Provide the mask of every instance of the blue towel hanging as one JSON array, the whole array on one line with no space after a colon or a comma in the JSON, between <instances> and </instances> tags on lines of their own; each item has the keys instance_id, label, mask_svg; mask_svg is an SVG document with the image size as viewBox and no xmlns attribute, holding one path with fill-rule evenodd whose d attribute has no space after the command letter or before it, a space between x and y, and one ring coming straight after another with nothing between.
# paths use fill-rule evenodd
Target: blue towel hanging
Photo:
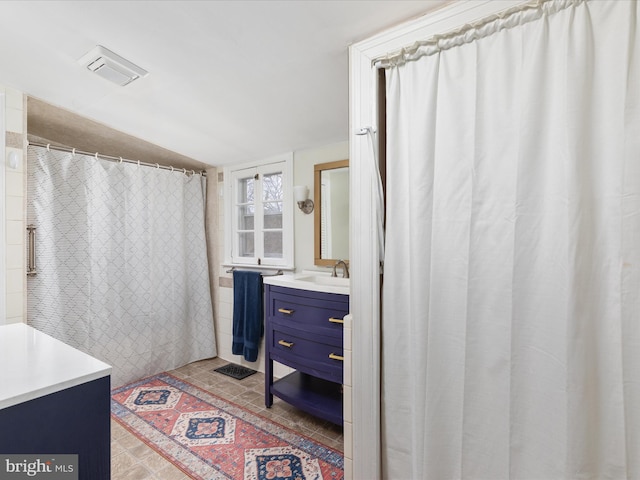
<instances>
[{"instance_id":1,"label":"blue towel hanging","mask_svg":"<svg viewBox=\"0 0 640 480\"><path fill-rule=\"evenodd\" d=\"M233 271L234 290L233 333L232 353L236 355L243 355L246 360L252 362L257 360L260 341L264 333L263 312L263 284L261 272L243 271Z\"/></svg>"}]
</instances>

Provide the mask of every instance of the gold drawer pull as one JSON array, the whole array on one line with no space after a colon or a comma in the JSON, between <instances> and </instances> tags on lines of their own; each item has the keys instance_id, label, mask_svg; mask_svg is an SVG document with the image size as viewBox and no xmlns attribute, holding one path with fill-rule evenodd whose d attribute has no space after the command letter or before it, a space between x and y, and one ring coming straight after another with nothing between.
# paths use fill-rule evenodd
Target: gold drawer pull
<instances>
[{"instance_id":1,"label":"gold drawer pull","mask_svg":"<svg viewBox=\"0 0 640 480\"><path fill-rule=\"evenodd\" d=\"M292 342L288 342L283 340L279 340L278 343L280 345L289 348L290 348L295 344Z\"/></svg>"},{"instance_id":2,"label":"gold drawer pull","mask_svg":"<svg viewBox=\"0 0 640 480\"><path fill-rule=\"evenodd\" d=\"M330 317L328 320L329 322L334 323L340 324L344 324L344 320L340 318L338 318Z\"/></svg>"},{"instance_id":3,"label":"gold drawer pull","mask_svg":"<svg viewBox=\"0 0 640 480\"><path fill-rule=\"evenodd\" d=\"M335 360L344 361L344 357L342 356L337 355L333 353L330 353L329 356L329 358Z\"/></svg>"},{"instance_id":4,"label":"gold drawer pull","mask_svg":"<svg viewBox=\"0 0 640 480\"><path fill-rule=\"evenodd\" d=\"M279 307L278 312L283 313L289 315L291 315L294 311L295 310L280 308Z\"/></svg>"}]
</instances>

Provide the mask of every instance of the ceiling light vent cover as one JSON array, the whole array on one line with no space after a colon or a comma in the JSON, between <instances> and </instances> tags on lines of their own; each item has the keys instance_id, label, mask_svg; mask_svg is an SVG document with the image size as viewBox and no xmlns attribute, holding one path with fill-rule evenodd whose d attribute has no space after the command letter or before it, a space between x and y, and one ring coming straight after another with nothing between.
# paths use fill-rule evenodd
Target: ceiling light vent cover
<instances>
[{"instance_id":1,"label":"ceiling light vent cover","mask_svg":"<svg viewBox=\"0 0 640 480\"><path fill-rule=\"evenodd\" d=\"M79 58L78 63L84 66L89 70L106 79L121 86L127 85L138 78L144 77L148 75L147 71L102 46L97 46L80 59Z\"/></svg>"}]
</instances>

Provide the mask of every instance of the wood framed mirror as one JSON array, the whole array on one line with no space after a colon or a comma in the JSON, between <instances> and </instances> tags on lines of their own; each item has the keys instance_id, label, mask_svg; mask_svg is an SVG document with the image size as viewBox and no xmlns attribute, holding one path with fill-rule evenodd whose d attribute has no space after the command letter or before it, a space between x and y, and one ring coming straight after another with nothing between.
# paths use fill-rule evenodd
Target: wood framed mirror
<instances>
[{"instance_id":1,"label":"wood framed mirror","mask_svg":"<svg viewBox=\"0 0 640 480\"><path fill-rule=\"evenodd\" d=\"M349 159L314 165L314 264L320 266L332 266L339 260L343 260L348 263L349 249Z\"/></svg>"}]
</instances>

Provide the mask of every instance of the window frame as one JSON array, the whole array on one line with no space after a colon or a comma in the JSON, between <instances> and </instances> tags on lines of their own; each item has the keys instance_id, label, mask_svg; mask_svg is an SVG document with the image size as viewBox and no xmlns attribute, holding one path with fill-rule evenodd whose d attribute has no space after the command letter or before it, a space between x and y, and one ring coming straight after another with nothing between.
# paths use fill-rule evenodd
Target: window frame
<instances>
[{"instance_id":1,"label":"window frame","mask_svg":"<svg viewBox=\"0 0 640 480\"><path fill-rule=\"evenodd\" d=\"M245 266L294 270L294 235L293 212L293 154L289 153L256 162L234 166L224 167L225 241L225 266ZM266 257L264 250L264 233L270 231L277 231L281 229L264 228L264 214L263 181L265 174L282 173L282 257ZM239 201L239 181L259 174L254 189L254 256L239 256L239 219L238 215Z\"/></svg>"}]
</instances>

